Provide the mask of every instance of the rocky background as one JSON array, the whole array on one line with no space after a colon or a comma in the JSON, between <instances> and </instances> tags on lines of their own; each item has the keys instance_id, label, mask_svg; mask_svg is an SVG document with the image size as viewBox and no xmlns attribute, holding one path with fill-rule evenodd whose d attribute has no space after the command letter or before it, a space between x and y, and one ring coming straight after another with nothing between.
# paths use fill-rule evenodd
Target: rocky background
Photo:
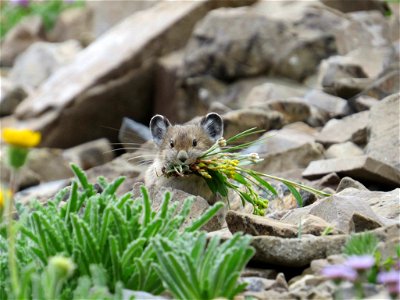
<instances>
[{"instance_id":1,"label":"rocky background","mask_svg":"<svg viewBox=\"0 0 400 300\"><path fill-rule=\"evenodd\" d=\"M287 189L276 184L280 196L271 200L267 217L257 217L238 211L229 211L226 217L227 228L209 234L221 234L226 238L238 230L255 236L253 245L257 250L256 258L243 276L250 284L246 293L262 299L319 299L332 297L333 286L319 276L320 269L329 263L343 260L341 249L350 234L372 229L382 242L381 252L388 257L399 242L400 188L400 73L399 4L374 0L266 1L245 0L227 1L202 0L196 1L88 1L86 7L64 11L51 31L46 33L39 17L26 18L8 33L1 43L1 87L0 110L2 127L27 127L42 132L43 141L40 148L32 151L30 161L20 178L19 200L25 202L32 198L46 199L71 181L70 161L82 166L93 180L100 175L113 179L122 175L127 177L122 193L139 183L155 149L148 139L147 123L154 113L163 114L175 123L182 123L211 111L219 112L224 117L226 138L253 126L267 130L261 142L248 151L259 153L265 160L255 167L260 171L305 183L332 193L331 197L319 199L304 193L305 207L299 208ZM207 200L198 198L192 216L208 208ZM369 292L371 297L387 297L384 291L375 289ZM7 182L9 173L2 162L1 181ZM188 195L175 190L175 202ZM320 236L328 226L333 228L332 235ZM162 191L153 191L156 206ZM208 230L220 228L224 222L212 225Z\"/></svg>"}]
</instances>

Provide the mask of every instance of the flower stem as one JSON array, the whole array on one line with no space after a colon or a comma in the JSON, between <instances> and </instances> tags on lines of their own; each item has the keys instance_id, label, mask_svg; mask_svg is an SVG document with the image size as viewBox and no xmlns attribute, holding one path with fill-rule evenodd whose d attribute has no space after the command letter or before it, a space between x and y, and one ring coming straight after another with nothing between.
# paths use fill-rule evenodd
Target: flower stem
<instances>
[{"instance_id":1,"label":"flower stem","mask_svg":"<svg viewBox=\"0 0 400 300\"><path fill-rule=\"evenodd\" d=\"M294 181L289 180L275 176L259 172L253 171L255 173L260 176L265 177L279 181L285 183L285 182L290 184L301 189L309 192L315 194L322 196L328 197L332 195L331 194L321 191L305 185L298 183Z\"/></svg>"},{"instance_id":2,"label":"flower stem","mask_svg":"<svg viewBox=\"0 0 400 300\"><path fill-rule=\"evenodd\" d=\"M17 170L12 169L10 179L10 186L11 196L5 196L10 198L5 200L6 207L6 211L7 233L9 242L8 245L8 264L11 280L12 291L15 298L17 298L19 293L19 288L18 271L16 263L16 251L15 247L16 235L16 229L14 224L13 226L14 201L13 196L17 189Z\"/></svg>"}]
</instances>

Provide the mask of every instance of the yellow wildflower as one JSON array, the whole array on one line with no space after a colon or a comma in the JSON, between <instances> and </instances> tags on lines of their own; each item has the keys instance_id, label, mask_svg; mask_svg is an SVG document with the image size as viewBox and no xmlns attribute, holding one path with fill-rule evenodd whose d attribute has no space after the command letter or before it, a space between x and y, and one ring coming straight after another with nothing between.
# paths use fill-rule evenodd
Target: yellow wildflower
<instances>
[{"instance_id":1,"label":"yellow wildflower","mask_svg":"<svg viewBox=\"0 0 400 300\"><path fill-rule=\"evenodd\" d=\"M7 144L19 147L24 147L28 148L37 146L40 142L41 138L41 136L40 132L30 130L26 129L4 128L2 131L2 138Z\"/></svg>"},{"instance_id":2,"label":"yellow wildflower","mask_svg":"<svg viewBox=\"0 0 400 300\"><path fill-rule=\"evenodd\" d=\"M0 188L0 211L3 207L4 209L5 201L6 201L10 198L11 198L12 195L10 190L5 189L1 187Z\"/></svg>"}]
</instances>

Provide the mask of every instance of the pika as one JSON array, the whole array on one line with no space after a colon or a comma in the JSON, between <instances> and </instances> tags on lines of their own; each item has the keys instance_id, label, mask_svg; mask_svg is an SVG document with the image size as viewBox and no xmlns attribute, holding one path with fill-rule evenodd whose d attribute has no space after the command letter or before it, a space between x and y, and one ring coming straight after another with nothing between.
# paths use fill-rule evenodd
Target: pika
<instances>
[{"instance_id":1,"label":"pika","mask_svg":"<svg viewBox=\"0 0 400 300\"><path fill-rule=\"evenodd\" d=\"M201 196L211 204L217 200L203 178L195 174L191 174L180 177L173 176L169 177L163 176L163 168L168 168L168 166L180 164L191 164L195 162L202 153L210 148L223 134L223 121L220 115L216 113L209 113L196 123L181 125L171 125L170 121L165 117L161 115L155 115L150 122L150 129L153 140L158 148L158 151L153 163L149 167L145 175L145 183L147 186L164 187L168 187L181 190L191 194Z\"/></svg>"}]
</instances>

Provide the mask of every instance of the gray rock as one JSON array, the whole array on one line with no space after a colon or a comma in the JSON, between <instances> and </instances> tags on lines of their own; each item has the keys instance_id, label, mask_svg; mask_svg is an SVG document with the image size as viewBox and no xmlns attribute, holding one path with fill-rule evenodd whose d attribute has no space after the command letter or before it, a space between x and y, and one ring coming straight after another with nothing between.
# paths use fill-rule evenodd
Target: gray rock
<instances>
[{"instance_id":1,"label":"gray rock","mask_svg":"<svg viewBox=\"0 0 400 300\"><path fill-rule=\"evenodd\" d=\"M358 213L354 213L350 221L351 224L350 227L354 228L353 232L361 232L371 230L378 228L382 226L382 223L378 222L375 220L363 215Z\"/></svg>"},{"instance_id":2,"label":"gray rock","mask_svg":"<svg viewBox=\"0 0 400 300\"><path fill-rule=\"evenodd\" d=\"M183 50L178 50L163 56L157 61L155 86L154 105L154 111L162 115L167 116L170 121L176 123L181 123L188 120L192 115L193 106L198 107L193 105L193 101L187 101L187 100L182 91L178 86L180 85L180 79L179 75L182 70L183 64Z\"/></svg>"},{"instance_id":3,"label":"gray rock","mask_svg":"<svg viewBox=\"0 0 400 300\"><path fill-rule=\"evenodd\" d=\"M354 188L360 190L368 190L363 184L355 180L350 177L343 177L338 186L336 190L337 194L338 193L348 188Z\"/></svg>"},{"instance_id":4,"label":"gray rock","mask_svg":"<svg viewBox=\"0 0 400 300\"><path fill-rule=\"evenodd\" d=\"M11 70L9 75L10 79L28 90L33 90L40 86L42 83L56 71L63 66L73 61L75 57L82 49L79 43L73 40L70 40L62 43L58 43L38 42L34 43L24 52L17 58L12 69Z\"/></svg>"},{"instance_id":5,"label":"gray rock","mask_svg":"<svg viewBox=\"0 0 400 300\"><path fill-rule=\"evenodd\" d=\"M331 255L342 253L342 248L348 239L347 235L322 236L318 237L310 235L311 236L302 236L302 238L284 238L268 236L262 236L254 237L252 241L252 245L256 250L254 260L269 264L292 267L303 267L309 265L312 260L325 258ZM384 241L388 240L392 234L398 234L400 229L400 225L397 224L370 231L376 235L379 240Z\"/></svg>"},{"instance_id":6,"label":"gray rock","mask_svg":"<svg viewBox=\"0 0 400 300\"><path fill-rule=\"evenodd\" d=\"M163 187L157 190L153 187L148 187L148 191L151 199L152 199L152 206L155 211L158 211L160 208L166 192L169 191L172 193L170 204L177 203L178 207L178 211L182 206L185 199L190 198L194 198L195 200L191 208L189 215L184 224L189 225L195 220L202 214L210 207L209 203L203 198L199 196L195 196L187 193L180 190L167 188ZM226 226L225 219L227 208L225 207L218 212L207 224L202 227L203 230L210 231L220 230L222 228ZM133 186L134 196L139 196L139 188L140 183L138 183Z\"/></svg>"},{"instance_id":7,"label":"gray rock","mask_svg":"<svg viewBox=\"0 0 400 300\"><path fill-rule=\"evenodd\" d=\"M152 139L151 133L149 127L133 120L125 117L122 122L119 132L118 138L127 152L133 152L139 145Z\"/></svg>"},{"instance_id":8,"label":"gray rock","mask_svg":"<svg viewBox=\"0 0 400 300\"><path fill-rule=\"evenodd\" d=\"M355 96L359 94L370 86L372 82L372 80L368 78L339 78L334 82L333 87L331 91L331 93L345 99L351 99Z\"/></svg>"},{"instance_id":9,"label":"gray rock","mask_svg":"<svg viewBox=\"0 0 400 300\"><path fill-rule=\"evenodd\" d=\"M39 149L33 149L29 155L29 159L27 162L26 167L32 171L37 175L41 182L45 182L69 178L73 175L67 160L64 158L62 149L38 148Z\"/></svg>"},{"instance_id":10,"label":"gray rock","mask_svg":"<svg viewBox=\"0 0 400 300\"><path fill-rule=\"evenodd\" d=\"M106 1L92 1L87 3L89 10L93 13L92 20L91 29L95 38L97 38L119 23L133 14L143 10L148 9L157 4L161 1L156 0L154 1L119 1L117 6L115 3Z\"/></svg>"},{"instance_id":11,"label":"gray rock","mask_svg":"<svg viewBox=\"0 0 400 300\"><path fill-rule=\"evenodd\" d=\"M90 8L86 7L79 7L77 8L72 8L62 11L58 17L55 23L53 28L47 33L47 39L52 42L63 42L69 40L77 40L82 46L86 46L90 44L94 39L94 34L92 29L93 19L94 16L98 17ZM101 1L102 5L106 6L107 2ZM87 6L89 6L94 2L89 2ZM114 5L114 7L118 7L120 5Z\"/></svg>"},{"instance_id":12,"label":"gray rock","mask_svg":"<svg viewBox=\"0 0 400 300\"><path fill-rule=\"evenodd\" d=\"M122 300L138 299L145 300L166 300L171 299L168 297L161 296L159 295L157 296L147 292L141 291L136 291L125 289L123 289L122 292Z\"/></svg>"},{"instance_id":13,"label":"gray rock","mask_svg":"<svg viewBox=\"0 0 400 300\"><path fill-rule=\"evenodd\" d=\"M367 0L363 1L349 2L346 0L334 0L336 1L328 0L321 0L321 2L328 6L343 12L349 13L347 12L376 10L382 13L382 14L386 13L390 11L388 4L384 2L377 0Z\"/></svg>"},{"instance_id":14,"label":"gray rock","mask_svg":"<svg viewBox=\"0 0 400 300\"><path fill-rule=\"evenodd\" d=\"M213 236L217 236L222 240L220 241L225 241L231 238L232 238L233 235L232 234L226 226L225 228L213 231L207 232L206 236L209 241ZM259 277L263 277L264 276L260 276L256 275ZM265 277L265 278L270 279L269 277ZM252 273L250 272L250 274L254 274Z\"/></svg>"},{"instance_id":15,"label":"gray rock","mask_svg":"<svg viewBox=\"0 0 400 300\"><path fill-rule=\"evenodd\" d=\"M380 15L375 12L362 12L360 13L366 15L366 19L362 16L357 18L357 14L352 14L346 15L346 22L342 22L342 27L334 32L335 36L336 44L339 53L343 55L355 50L362 48L372 50L372 54L375 51L371 49L378 49L388 45L390 41L388 40L389 34L384 32L379 33L379 31L385 28L388 32L388 22ZM374 22L369 21L368 18L375 19Z\"/></svg>"},{"instance_id":16,"label":"gray rock","mask_svg":"<svg viewBox=\"0 0 400 300\"><path fill-rule=\"evenodd\" d=\"M310 105L314 106L319 109L329 114L330 117L334 117L345 116L350 114L350 108L346 100L338 97L327 94L321 91L315 90L310 90L304 97L304 101Z\"/></svg>"},{"instance_id":17,"label":"gray rock","mask_svg":"<svg viewBox=\"0 0 400 300\"><path fill-rule=\"evenodd\" d=\"M260 138L260 142L248 148L244 153L248 153L257 152L264 160L254 166L255 169L262 172L271 173L281 172L293 169L306 167L309 162L323 157L323 148L320 144L314 143L316 131L312 128L303 123L293 123L280 130L267 132L264 136Z\"/></svg>"},{"instance_id":18,"label":"gray rock","mask_svg":"<svg viewBox=\"0 0 400 300\"><path fill-rule=\"evenodd\" d=\"M103 138L85 143L69 149L65 150L63 154L66 160L74 163L78 165L85 170L104 164L111 161L114 157L114 155L111 144L107 139Z\"/></svg>"},{"instance_id":19,"label":"gray rock","mask_svg":"<svg viewBox=\"0 0 400 300\"><path fill-rule=\"evenodd\" d=\"M239 232L239 231L255 236L263 235L285 237L293 237L297 236L297 230L296 226L281 222L265 217L231 211L227 211L226 220L229 230L233 233Z\"/></svg>"},{"instance_id":20,"label":"gray rock","mask_svg":"<svg viewBox=\"0 0 400 300\"><path fill-rule=\"evenodd\" d=\"M211 12L197 25L186 48L185 65L186 76L198 76L207 73L218 79L229 80L241 77L247 77L262 74L267 74L274 64L274 60L276 53L280 53L289 44L292 39L292 35L289 31L288 26L281 20L273 19L248 8L236 8L234 9L218 9Z\"/></svg>"},{"instance_id":21,"label":"gray rock","mask_svg":"<svg viewBox=\"0 0 400 300\"><path fill-rule=\"evenodd\" d=\"M259 292L270 289L271 287L275 282L275 280L268 279L257 277L245 277L240 280L247 283L246 290L246 291L255 292Z\"/></svg>"},{"instance_id":22,"label":"gray rock","mask_svg":"<svg viewBox=\"0 0 400 300\"><path fill-rule=\"evenodd\" d=\"M339 194L345 197L356 197L362 199L362 201L368 204L375 213L380 216L385 218L399 221L400 211L400 189L398 188L388 192L373 191L369 191L365 189L352 188L348 188L340 192Z\"/></svg>"},{"instance_id":23,"label":"gray rock","mask_svg":"<svg viewBox=\"0 0 400 300\"><path fill-rule=\"evenodd\" d=\"M193 2L164 2L149 9L138 12L129 17L110 30L78 54L73 62L57 71L44 83L36 93L21 103L17 109L18 119L23 120L26 126L38 129L42 132L43 140L42 145L65 148L101 137L107 137L112 141L116 141L116 132L111 131L105 127L118 128L123 117L128 115L137 121L146 123L151 113L152 82L155 58L180 48L184 45L191 32L192 26L213 6L209 0ZM85 132L79 129L86 127ZM110 53L119 53L111 56ZM68 106L68 110L62 109Z\"/></svg>"},{"instance_id":24,"label":"gray rock","mask_svg":"<svg viewBox=\"0 0 400 300\"><path fill-rule=\"evenodd\" d=\"M363 181L364 180L377 183L381 183L390 186L398 186L400 182L400 171L392 166L376 160L368 156L356 156L352 157L312 161L303 173L303 177L309 179L315 179L330 173L335 172L340 176L349 176L355 179Z\"/></svg>"},{"instance_id":25,"label":"gray rock","mask_svg":"<svg viewBox=\"0 0 400 300\"><path fill-rule=\"evenodd\" d=\"M51 181L40 184L39 185L24 189L19 192L15 194L15 201L22 204L28 206L31 201L36 200L40 202L45 203L50 199L56 195L59 191L67 186L71 181L67 179L62 179L64 180Z\"/></svg>"},{"instance_id":26,"label":"gray rock","mask_svg":"<svg viewBox=\"0 0 400 300\"><path fill-rule=\"evenodd\" d=\"M393 94L399 92L400 88L400 83L398 79L400 75L400 71L398 69L385 73L370 84L370 86L357 96L366 95L380 100Z\"/></svg>"},{"instance_id":27,"label":"gray rock","mask_svg":"<svg viewBox=\"0 0 400 300\"><path fill-rule=\"evenodd\" d=\"M357 213L371 219L380 224L388 225L394 222L374 212L365 199L360 197L359 190L355 193L348 193L348 189L336 194L335 194L327 198L321 199L309 206L292 210L287 213L280 221L292 224L298 224L309 215L316 216L324 220L332 225L333 229L347 233L351 232L353 228L351 226L351 221L353 214Z\"/></svg>"},{"instance_id":28,"label":"gray rock","mask_svg":"<svg viewBox=\"0 0 400 300\"><path fill-rule=\"evenodd\" d=\"M255 107L264 105L272 100L279 100L286 99L294 97L299 97L303 96L306 92L305 88L300 85L286 81L276 82L272 82L269 80L268 82L264 83L253 88L245 99L244 104L247 106L255 106Z\"/></svg>"},{"instance_id":29,"label":"gray rock","mask_svg":"<svg viewBox=\"0 0 400 300\"><path fill-rule=\"evenodd\" d=\"M63 151L60 149L38 148L30 151L26 165L21 169L18 175L18 184L20 189L34 186L41 183L69 178L73 175L68 163L63 156ZM1 181L8 182L10 175L10 170L5 162L4 153L2 153L0 169L1 169L0 176Z\"/></svg>"},{"instance_id":30,"label":"gray rock","mask_svg":"<svg viewBox=\"0 0 400 300\"><path fill-rule=\"evenodd\" d=\"M242 278L249 277L256 277L268 279L275 279L277 275L277 274L276 270L271 269L259 268L251 267L247 267L242 271L241 276ZM209 234L208 232L207 236Z\"/></svg>"},{"instance_id":31,"label":"gray rock","mask_svg":"<svg viewBox=\"0 0 400 300\"><path fill-rule=\"evenodd\" d=\"M322 61L319 67L318 81L325 91L329 93L334 94L335 90L335 85L339 79L348 78L363 78L367 77L367 76L362 68L362 65L356 64L349 57L343 56L332 56Z\"/></svg>"},{"instance_id":32,"label":"gray rock","mask_svg":"<svg viewBox=\"0 0 400 300\"><path fill-rule=\"evenodd\" d=\"M331 145L325 152L325 157L329 159L332 158L340 158L364 155L364 151L358 146L349 140L348 142L340 143Z\"/></svg>"},{"instance_id":33,"label":"gray rock","mask_svg":"<svg viewBox=\"0 0 400 300\"><path fill-rule=\"evenodd\" d=\"M282 127L284 123L284 118L282 114L278 112L274 111L266 111L261 109L251 108L253 109L244 108L237 110L231 111L227 113L222 116L224 121L224 136L228 138L250 128L256 127L267 131L273 129L277 129ZM255 136L249 137L252 141L255 137ZM243 142L246 140L243 139L239 142Z\"/></svg>"},{"instance_id":34,"label":"gray rock","mask_svg":"<svg viewBox=\"0 0 400 300\"><path fill-rule=\"evenodd\" d=\"M333 235L338 234L343 234L343 232L335 228L335 226L321 218L311 214L306 216L305 217L305 218L301 220L301 233L304 234L309 234L319 236L325 234L329 234Z\"/></svg>"},{"instance_id":35,"label":"gray rock","mask_svg":"<svg viewBox=\"0 0 400 300\"><path fill-rule=\"evenodd\" d=\"M387 19L383 13L376 11L360 11L356 12L352 12L348 14L349 17L362 25L363 29L367 31L370 34L371 38L368 42L374 47L372 48L378 48L388 46L391 42L390 38L389 23Z\"/></svg>"},{"instance_id":36,"label":"gray rock","mask_svg":"<svg viewBox=\"0 0 400 300\"><path fill-rule=\"evenodd\" d=\"M283 100L273 100L269 101L266 105L264 105L265 109L270 110L274 110L280 112L283 116L285 120L285 123L302 122L306 122L311 116L311 107L302 101L295 98Z\"/></svg>"},{"instance_id":37,"label":"gray rock","mask_svg":"<svg viewBox=\"0 0 400 300\"><path fill-rule=\"evenodd\" d=\"M316 184L318 187L325 188L331 188L335 191L337 187L340 182L341 181L339 176L335 173L329 173L318 180Z\"/></svg>"},{"instance_id":38,"label":"gray rock","mask_svg":"<svg viewBox=\"0 0 400 300\"><path fill-rule=\"evenodd\" d=\"M374 106L375 105L379 103L379 100L375 98L366 95L362 95L356 97L350 102L352 107L358 112L368 110Z\"/></svg>"},{"instance_id":39,"label":"gray rock","mask_svg":"<svg viewBox=\"0 0 400 300\"><path fill-rule=\"evenodd\" d=\"M399 136L400 128L400 121L399 117L400 113L400 94L398 93L384 99L378 104L371 108L369 120L369 125L370 131L369 142L366 148L366 153L375 159L383 162L392 166L398 170L400 170L400 134ZM396 182L400 184L400 180Z\"/></svg>"},{"instance_id":40,"label":"gray rock","mask_svg":"<svg viewBox=\"0 0 400 300\"><path fill-rule=\"evenodd\" d=\"M340 120L332 119L326 124L322 130L318 135L316 140L321 143L325 145L329 145L339 143L343 143L351 141L357 144L365 144L367 139L367 127L369 115L369 112L361 112L349 116L344 118Z\"/></svg>"},{"instance_id":41,"label":"gray rock","mask_svg":"<svg viewBox=\"0 0 400 300\"><path fill-rule=\"evenodd\" d=\"M1 66L11 67L13 65L14 61L18 55L25 51L29 46L35 42L45 40L45 34L44 27L41 16L29 16L25 18L9 31L1 42L0 63Z\"/></svg>"},{"instance_id":42,"label":"gray rock","mask_svg":"<svg viewBox=\"0 0 400 300\"><path fill-rule=\"evenodd\" d=\"M281 57L274 67L274 73L302 82L307 77L315 72L321 60L337 53L335 40L333 34L321 31L317 33L314 29L309 32L304 29L298 30L296 38L294 39L295 43L286 48L289 49L282 49L286 52L283 56L281 53Z\"/></svg>"},{"instance_id":43,"label":"gray rock","mask_svg":"<svg viewBox=\"0 0 400 300\"><path fill-rule=\"evenodd\" d=\"M0 90L1 88L0 97L0 116L12 114L21 101L27 96L27 94L24 89L20 86L9 80L7 78L1 77L0 80Z\"/></svg>"},{"instance_id":44,"label":"gray rock","mask_svg":"<svg viewBox=\"0 0 400 300\"><path fill-rule=\"evenodd\" d=\"M135 158L140 161L138 157L139 154L130 153L126 153L116 158L109 162L99 166L94 167L86 171L89 181L96 182L97 177L103 176L109 181L114 180L120 176L126 177L126 179L118 190L118 193L123 194L131 190L132 190L132 185L141 180L140 174L145 170L146 166L141 165L141 163L133 159Z\"/></svg>"},{"instance_id":45,"label":"gray rock","mask_svg":"<svg viewBox=\"0 0 400 300\"><path fill-rule=\"evenodd\" d=\"M340 253L346 241L346 237L344 235L334 236L328 236L316 237L311 235L309 236L302 236L302 238L284 238L268 236L259 236L253 238L252 245L256 249L256 253L254 259L261 262L275 265L293 267L303 267L309 264L312 260L325 257L332 254Z\"/></svg>"}]
</instances>

